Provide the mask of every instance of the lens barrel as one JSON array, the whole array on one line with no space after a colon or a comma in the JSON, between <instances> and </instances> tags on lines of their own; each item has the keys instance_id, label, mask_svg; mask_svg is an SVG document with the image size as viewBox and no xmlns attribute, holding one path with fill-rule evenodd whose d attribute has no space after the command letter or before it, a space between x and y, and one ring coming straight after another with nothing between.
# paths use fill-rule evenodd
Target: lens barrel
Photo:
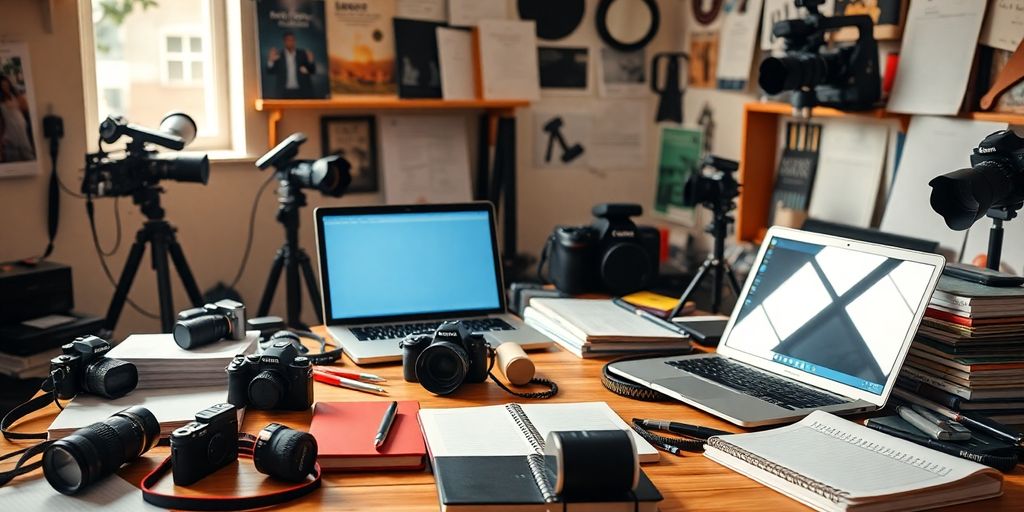
<instances>
[{"instance_id":1,"label":"lens barrel","mask_svg":"<svg viewBox=\"0 0 1024 512\"><path fill-rule=\"evenodd\" d=\"M450 394L459 388L465 380L469 369L469 362L468 355L463 347L450 342L435 342L423 350L416 362L416 374L422 386L429 391L438 395L445 395Z\"/></svg>"},{"instance_id":2,"label":"lens barrel","mask_svg":"<svg viewBox=\"0 0 1024 512\"><path fill-rule=\"evenodd\" d=\"M161 153L151 159L154 175L160 179L169 179L174 181L207 184L209 176L209 161L207 155L173 154Z\"/></svg>"},{"instance_id":3,"label":"lens barrel","mask_svg":"<svg viewBox=\"0 0 1024 512\"><path fill-rule=\"evenodd\" d=\"M42 462L44 476L54 489L66 495L74 495L95 482L111 474L125 463L137 458L156 445L160 435L160 424L150 411L140 406L135 406L119 412L103 421L87 426L55 442L44 451Z\"/></svg>"},{"instance_id":4,"label":"lens barrel","mask_svg":"<svg viewBox=\"0 0 1024 512\"><path fill-rule=\"evenodd\" d=\"M230 322L222 315L204 315L176 322L172 331L175 342L182 348L188 350L223 339L228 336L230 329Z\"/></svg>"},{"instance_id":5,"label":"lens barrel","mask_svg":"<svg viewBox=\"0 0 1024 512\"><path fill-rule=\"evenodd\" d=\"M338 155L330 155L312 162L301 162L290 172L303 188L316 189L326 196L335 197L341 197L347 190L352 181L350 171L351 167L347 160Z\"/></svg>"},{"instance_id":6,"label":"lens barrel","mask_svg":"<svg viewBox=\"0 0 1024 512\"><path fill-rule=\"evenodd\" d=\"M123 397L135 389L138 383L138 371L134 364L126 361L104 357L86 367L84 374L83 390L89 393L111 399Z\"/></svg>"},{"instance_id":7,"label":"lens barrel","mask_svg":"<svg viewBox=\"0 0 1024 512\"><path fill-rule=\"evenodd\" d=\"M1011 173L1002 162L995 161L984 161L971 168L960 169L937 177L928 183L932 188L930 203L934 211L941 215L949 228L956 230L966 230L987 213L992 206L1001 204L1015 192L1014 181L1011 177Z\"/></svg>"},{"instance_id":8,"label":"lens barrel","mask_svg":"<svg viewBox=\"0 0 1024 512\"><path fill-rule=\"evenodd\" d=\"M271 423L259 433L253 452L253 459L256 469L260 472L285 481L294 482L303 482L313 471L318 453L318 448L315 438L308 433L288 428L276 423Z\"/></svg>"}]
</instances>

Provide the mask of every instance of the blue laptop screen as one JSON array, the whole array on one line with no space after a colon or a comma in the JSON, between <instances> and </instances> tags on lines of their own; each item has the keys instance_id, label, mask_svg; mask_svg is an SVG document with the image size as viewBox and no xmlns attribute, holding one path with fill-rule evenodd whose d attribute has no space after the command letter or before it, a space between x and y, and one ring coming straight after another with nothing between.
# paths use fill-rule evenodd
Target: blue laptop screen
<instances>
[{"instance_id":1,"label":"blue laptop screen","mask_svg":"<svg viewBox=\"0 0 1024 512\"><path fill-rule=\"evenodd\" d=\"M500 308L499 287L491 231L491 222L488 211L459 211L455 212L393 213L324 216L322 230L330 306L329 315L335 320L495 309Z\"/></svg>"},{"instance_id":2,"label":"blue laptop screen","mask_svg":"<svg viewBox=\"0 0 1024 512\"><path fill-rule=\"evenodd\" d=\"M928 288L934 267L927 264L891 258L841 247L820 245L773 237L758 268L754 269L748 292L743 301L735 324L728 335L727 346L878 395L882 393L901 353L908 331L917 327L914 321Z\"/></svg>"}]
</instances>

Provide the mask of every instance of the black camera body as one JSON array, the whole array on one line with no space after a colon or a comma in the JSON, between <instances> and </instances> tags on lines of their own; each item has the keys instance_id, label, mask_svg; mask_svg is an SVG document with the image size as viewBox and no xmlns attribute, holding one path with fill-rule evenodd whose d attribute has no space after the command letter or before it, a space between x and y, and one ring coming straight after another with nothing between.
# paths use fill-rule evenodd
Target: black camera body
<instances>
[{"instance_id":1,"label":"black camera body","mask_svg":"<svg viewBox=\"0 0 1024 512\"><path fill-rule=\"evenodd\" d=\"M1019 137L1012 130L1000 130L989 135L974 148L970 157L971 167L954 171L932 179L928 184L933 188L930 198L931 207L943 216L948 227L955 230L966 230L985 215L1001 221L1012 220L1024 204L1024 138Z\"/></svg>"},{"instance_id":2,"label":"black camera body","mask_svg":"<svg viewBox=\"0 0 1024 512\"><path fill-rule=\"evenodd\" d=\"M740 185L735 177L735 173L738 169L738 162L709 155L702 161L702 168L690 174L684 186L683 200L684 206L693 207L699 205L703 205L714 211L721 209L725 211L731 211L735 206L734 199L740 195ZM705 171L710 169L710 173Z\"/></svg>"},{"instance_id":3,"label":"black camera body","mask_svg":"<svg viewBox=\"0 0 1024 512\"><path fill-rule=\"evenodd\" d=\"M212 406L197 413L194 421L173 431L170 438L173 477L175 485L186 486L194 483L236 460L238 456L238 423L235 405L223 403Z\"/></svg>"},{"instance_id":4,"label":"black camera body","mask_svg":"<svg viewBox=\"0 0 1024 512\"><path fill-rule=\"evenodd\" d=\"M634 204L598 204L591 210L595 218L591 225L574 227L558 226L551 235L544 250L549 266L547 279L561 291L570 294L605 291L617 296L648 288L658 274L660 235L656 228L636 225L629 217L642 214L642 206Z\"/></svg>"},{"instance_id":5,"label":"black camera body","mask_svg":"<svg viewBox=\"0 0 1024 512\"><path fill-rule=\"evenodd\" d=\"M248 407L265 410L308 410L313 401L312 368L310 360L304 356L300 356L298 350L288 340L276 341L261 354L253 354L246 356L236 356L226 369L228 376L228 402L237 407Z\"/></svg>"},{"instance_id":6,"label":"black camera body","mask_svg":"<svg viewBox=\"0 0 1024 512\"><path fill-rule=\"evenodd\" d=\"M874 22L869 15L855 15L828 17L818 13L818 7L825 0L795 0L796 7L806 7L809 15L802 19L778 21L772 28L773 35L784 40L786 55L782 57L767 57L759 66L759 84L764 91L772 95L787 91L793 91L792 103L796 110L808 109L820 105L849 110L863 110L874 108L881 99L881 81L878 57L878 46L873 34ZM827 33L845 27L856 27L859 36L854 45L828 49L824 38Z\"/></svg>"},{"instance_id":7,"label":"black camera body","mask_svg":"<svg viewBox=\"0 0 1024 512\"><path fill-rule=\"evenodd\" d=\"M119 398L133 391L138 383L138 371L133 363L107 357L105 355L112 347L109 342L93 335L78 337L71 343L62 346L63 354L50 360L50 374L53 378L54 392L59 399L71 399L81 391L111 399Z\"/></svg>"},{"instance_id":8,"label":"black camera body","mask_svg":"<svg viewBox=\"0 0 1024 512\"><path fill-rule=\"evenodd\" d=\"M444 323L432 334L411 334L401 341L403 352L403 377L408 382L419 382L427 390L439 395L446 395L455 391L464 383L480 383L486 380L488 372L488 363L489 345L482 335L473 333L460 321L449 321Z\"/></svg>"},{"instance_id":9,"label":"black camera body","mask_svg":"<svg viewBox=\"0 0 1024 512\"><path fill-rule=\"evenodd\" d=\"M207 304L200 308L194 308L182 311L178 315L178 319L173 329L173 338L180 347L187 350L224 339L243 340L246 335L246 323L245 306L241 303L229 299L225 299L214 303Z\"/></svg>"},{"instance_id":10,"label":"black camera body","mask_svg":"<svg viewBox=\"0 0 1024 512\"><path fill-rule=\"evenodd\" d=\"M316 160L297 160L298 148L308 140L305 134L299 132L291 135L256 161L256 167L262 171L272 166L276 168L278 178L282 186L294 187L296 191L303 189L314 189L329 197L341 197L347 190L352 180L350 163L339 154L329 155Z\"/></svg>"}]
</instances>

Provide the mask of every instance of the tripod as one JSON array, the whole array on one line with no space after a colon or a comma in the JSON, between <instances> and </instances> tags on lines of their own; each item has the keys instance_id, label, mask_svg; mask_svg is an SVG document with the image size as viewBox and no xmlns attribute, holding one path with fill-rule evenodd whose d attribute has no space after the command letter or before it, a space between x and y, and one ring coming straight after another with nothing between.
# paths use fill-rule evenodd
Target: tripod
<instances>
[{"instance_id":1,"label":"tripod","mask_svg":"<svg viewBox=\"0 0 1024 512\"><path fill-rule=\"evenodd\" d=\"M175 319L168 261L169 255L183 284L190 301L196 308L204 304L201 294L186 260L182 249L176 238L177 229L164 220L165 212L159 201L162 190L159 186L147 186L133 193L133 202L140 207L147 220L138 232L127 258L106 316L103 329L113 332L125 304L128 294L138 270L147 243L152 245L152 268L156 271L161 325L162 332L171 332Z\"/></svg>"},{"instance_id":2,"label":"tripod","mask_svg":"<svg viewBox=\"0 0 1024 512\"><path fill-rule=\"evenodd\" d=\"M724 259L725 243L729 224L733 223L734 219L727 214L735 204L730 199L724 204L719 200L705 206L712 206L713 220L705 230L714 237L714 245L712 253L704 261L687 287L669 316L670 319L676 317L689 298L710 270L713 278L713 286L711 292L711 313L716 314L720 313L722 298L722 288L725 277L729 278L729 283L735 295L739 296L740 288L739 283L731 267Z\"/></svg>"},{"instance_id":3,"label":"tripod","mask_svg":"<svg viewBox=\"0 0 1024 512\"><path fill-rule=\"evenodd\" d=\"M259 305L258 316L267 316L283 270L285 270L287 326L305 329L300 317L302 308L300 270L319 322L323 323L322 312L318 307L321 303L320 295L309 256L299 245L298 234L300 221L299 214L301 208L307 204L306 197L297 185L291 183L289 176L286 174L280 178L280 184L277 191L280 204L276 218L285 228L286 240L284 244L277 252Z\"/></svg>"}]
</instances>

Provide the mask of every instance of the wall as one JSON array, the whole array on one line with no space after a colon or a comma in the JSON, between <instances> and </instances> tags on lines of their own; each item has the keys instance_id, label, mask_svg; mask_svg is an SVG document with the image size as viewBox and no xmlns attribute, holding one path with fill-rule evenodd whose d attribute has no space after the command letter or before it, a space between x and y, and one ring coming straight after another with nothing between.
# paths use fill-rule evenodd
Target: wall
<instances>
[{"instance_id":1,"label":"wall","mask_svg":"<svg viewBox=\"0 0 1024 512\"><path fill-rule=\"evenodd\" d=\"M48 3L35 0L5 0L0 25L0 39L28 42L39 112L50 110L64 117L66 136L62 143L59 167L63 181L76 190L81 176L82 156L95 133L87 131L77 1L58 0L53 3L53 34L43 31L42 8ZM654 171L657 154L657 128L653 123L655 103L652 95L646 99L649 111L648 158L632 168L598 174L582 169L551 170L532 167L532 119L528 108L518 114L520 226L520 250L536 253L555 224L587 222L592 204L607 201L630 201L649 206L654 195ZM232 279L241 261L252 200L267 175L256 171L250 160L214 162L209 185L167 183L163 201L169 220L179 228L178 236L201 288ZM114 289L104 275L92 243L82 199L61 197L60 232L52 259L73 266L77 310L103 316ZM36 255L45 247L46 172L34 177L0 180L0 262ZM272 189L263 194L256 216L256 227L250 260L238 289L254 310L276 249L283 242L283 230L274 220L276 206ZM143 216L129 199L97 199L96 216L102 246L109 250L115 239L114 207L119 206L122 232L121 250L107 260L116 279ZM653 52L678 48L682 37L681 2L658 0L663 14L660 32L648 49L648 59ZM331 201L311 193L300 243L311 252L315 248L310 221L313 207L329 204L350 205L380 203L380 194L354 195ZM301 129L311 137L299 157L316 158L320 146L317 114L290 115L281 126L283 133ZM150 312L157 309L155 282L147 255L129 296ZM116 338L135 332L153 332L159 323L125 307ZM592 22L597 0L587 0L588 13L572 42L600 46ZM246 107L248 140L265 140L262 129L263 116ZM594 108L601 102L596 98L562 98L541 100L580 109ZM272 312L283 315L283 287L278 293ZM180 283L174 283L178 309L186 306ZM687 94L688 116L694 114L694 96ZM303 307L307 322L313 319L308 299ZM254 84L248 79L244 88L251 99ZM266 148L254 145L251 152L261 154ZM254 39L243 37L243 47ZM248 47L247 60L255 53ZM597 79L592 64L591 79Z\"/></svg>"}]
</instances>

